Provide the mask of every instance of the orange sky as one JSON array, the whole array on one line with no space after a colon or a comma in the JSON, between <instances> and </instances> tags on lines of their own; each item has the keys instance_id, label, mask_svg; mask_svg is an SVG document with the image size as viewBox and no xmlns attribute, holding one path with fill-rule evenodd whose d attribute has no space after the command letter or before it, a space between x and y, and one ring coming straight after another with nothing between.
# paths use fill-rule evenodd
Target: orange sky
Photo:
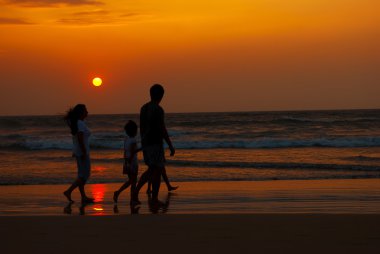
<instances>
[{"instance_id":1,"label":"orange sky","mask_svg":"<svg viewBox=\"0 0 380 254\"><path fill-rule=\"evenodd\" d=\"M376 0L207 0L180 1L176 0L103 0L0 0L0 86L0 115L51 114L62 113L70 106L80 102L87 104L90 113L135 113L148 98L148 89L152 83L162 83L167 90L163 103L167 112L329 109L380 108L380 1ZM103 86L96 88L91 85L91 79L96 76L103 77Z\"/></svg>"}]
</instances>

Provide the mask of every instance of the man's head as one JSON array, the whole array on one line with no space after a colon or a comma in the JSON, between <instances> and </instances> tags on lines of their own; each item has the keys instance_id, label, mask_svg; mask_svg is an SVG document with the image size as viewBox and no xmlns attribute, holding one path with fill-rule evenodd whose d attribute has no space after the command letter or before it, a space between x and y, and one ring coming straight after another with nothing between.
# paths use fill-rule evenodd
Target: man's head
<instances>
[{"instance_id":1,"label":"man's head","mask_svg":"<svg viewBox=\"0 0 380 254\"><path fill-rule=\"evenodd\" d=\"M164 93L164 88L159 84L154 84L150 89L150 94L151 100L156 102L158 103L162 100Z\"/></svg>"}]
</instances>

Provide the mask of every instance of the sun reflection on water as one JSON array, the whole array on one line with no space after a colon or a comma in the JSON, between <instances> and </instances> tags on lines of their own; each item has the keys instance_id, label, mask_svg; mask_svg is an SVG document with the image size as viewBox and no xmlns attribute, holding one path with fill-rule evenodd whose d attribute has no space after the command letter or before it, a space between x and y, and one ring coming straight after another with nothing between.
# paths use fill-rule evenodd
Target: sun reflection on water
<instances>
[{"instance_id":1,"label":"sun reflection on water","mask_svg":"<svg viewBox=\"0 0 380 254\"><path fill-rule=\"evenodd\" d=\"M95 203L93 207L93 211L95 211L95 215L101 215L104 213L104 209L102 205L102 203L104 200L104 198L106 190L106 185L104 184L93 184L92 186L91 184L90 190L92 194L92 196L95 200Z\"/></svg>"}]
</instances>

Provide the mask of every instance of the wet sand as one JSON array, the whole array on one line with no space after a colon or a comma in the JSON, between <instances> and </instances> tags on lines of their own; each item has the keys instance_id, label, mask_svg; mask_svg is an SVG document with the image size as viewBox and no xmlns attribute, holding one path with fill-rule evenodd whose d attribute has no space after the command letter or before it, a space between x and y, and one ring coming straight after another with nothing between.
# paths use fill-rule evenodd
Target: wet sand
<instances>
[{"instance_id":1,"label":"wet sand","mask_svg":"<svg viewBox=\"0 0 380 254\"><path fill-rule=\"evenodd\" d=\"M316 214L320 213L351 214L380 214L380 179L351 179L347 180L306 180L293 181L223 182L192 182L172 183L181 187L170 195L163 184L160 194L160 198L166 205L158 208L149 206L148 198L143 188L139 197L142 202L139 210L134 210L129 207L129 190L120 195L119 204L115 207L112 199L113 191L119 188L121 184L90 184L85 187L89 196L95 197L97 203L85 206L81 206L78 191L74 191L73 199L77 202L70 206L62 193L69 185L40 185L18 186L0 186L0 216L24 216L59 215L66 216L70 214L74 216L82 214L89 215L126 215L137 212L141 214L159 213L176 214L241 214L264 213L305 213Z\"/></svg>"}]
</instances>

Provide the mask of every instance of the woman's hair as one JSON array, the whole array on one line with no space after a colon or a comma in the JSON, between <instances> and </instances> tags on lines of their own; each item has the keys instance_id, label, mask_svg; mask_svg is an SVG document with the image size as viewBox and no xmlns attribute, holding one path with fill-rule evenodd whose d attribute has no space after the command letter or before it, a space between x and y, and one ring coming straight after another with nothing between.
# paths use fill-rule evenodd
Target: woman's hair
<instances>
[{"instance_id":1,"label":"woman's hair","mask_svg":"<svg viewBox=\"0 0 380 254\"><path fill-rule=\"evenodd\" d=\"M124 129L126 133L129 137L135 137L137 134L138 127L136 123L134 121L130 120L125 124Z\"/></svg>"},{"instance_id":2,"label":"woman's hair","mask_svg":"<svg viewBox=\"0 0 380 254\"><path fill-rule=\"evenodd\" d=\"M77 104L74 108L70 108L67 112L64 118L64 119L70 128L71 132L72 135L76 135L78 131L78 128L77 123L81 116L82 116L86 109L86 106L83 104Z\"/></svg>"}]
</instances>

